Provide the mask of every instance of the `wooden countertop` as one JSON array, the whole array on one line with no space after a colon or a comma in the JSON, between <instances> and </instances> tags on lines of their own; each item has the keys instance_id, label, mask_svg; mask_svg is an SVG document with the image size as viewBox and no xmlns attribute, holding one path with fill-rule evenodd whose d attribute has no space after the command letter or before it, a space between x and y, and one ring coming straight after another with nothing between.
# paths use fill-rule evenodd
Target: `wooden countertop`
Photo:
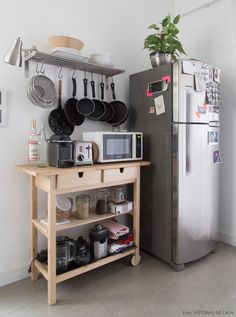
<instances>
[{"instance_id":1,"label":"wooden countertop","mask_svg":"<svg viewBox=\"0 0 236 317\"><path fill-rule=\"evenodd\" d=\"M69 174L81 172L86 171L114 169L117 168L134 167L141 166L139 167L151 165L151 161L146 161L140 160L142 161L131 161L125 162L127 161L112 163L98 163L90 165L82 165L73 167L65 168L58 168L50 166L48 167L40 167L28 165L18 165L16 166L17 170L23 172L32 176L49 176L65 174Z\"/></svg>"}]
</instances>

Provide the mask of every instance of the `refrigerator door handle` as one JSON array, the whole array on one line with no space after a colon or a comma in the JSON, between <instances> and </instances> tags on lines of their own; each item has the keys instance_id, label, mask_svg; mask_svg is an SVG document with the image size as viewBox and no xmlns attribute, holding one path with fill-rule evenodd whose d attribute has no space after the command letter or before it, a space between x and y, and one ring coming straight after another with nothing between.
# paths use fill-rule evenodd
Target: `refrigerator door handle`
<instances>
[{"instance_id":1,"label":"refrigerator door handle","mask_svg":"<svg viewBox=\"0 0 236 317\"><path fill-rule=\"evenodd\" d=\"M193 174L191 170L191 155L190 150L191 152L190 145L190 138L189 127L187 124L183 124L182 127L182 133L183 139L182 137L183 151L183 176L192 176Z\"/></svg>"},{"instance_id":2,"label":"refrigerator door handle","mask_svg":"<svg viewBox=\"0 0 236 317\"><path fill-rule=\"evenodd\" d=\"M218 121L210 121L209 123L209 127L214 127L219 128L220 126L220 122Z\"/></svg>"},{"instance_id":3,"label":"refrigerator door handle","mask_svg":"<svg viewBox=\"0 0 236 317\"><path fill-rule=\"evenodd\" d=\"M170 76L166 75L168 76L163 76L162 79L154 82L150 82L148 83L147 94L148 96L152 96L153 93L160 93L165 91L169 89L168 88L170 81Z\"/></svg>"},{"instance_id":4,"label":"refrigerator door handle","mask_svg":"<svg viewBox=\"0 0 236 317\"><path fill-rule=\"evenodd\" d=\"M187 165L186 167L187 161L187 152L186 145L187 147L186 142L186 124L182 124L182 138L183 152L182 150L183 157L182 155L183 159L183 175L184 177L187 176Z\"/></svg>"},{"instance_id":5,"label":"refrigerator door handle","mask_svg":"<svg viewBox=\"0 0 236 317\"><path fill-rule=\"evenodd\" d=\"M188 168L189 168L188 164L188 160L187 153L188 155L187 146L187 129L186 124L182 124L182 133L183 151L183 177L188 176ZM181 121L184 122L186 122L187 116L187 95L188 91L186 87L183 92L183 99L182 116Z\"/></svg>"},{"instance_id":6,"label":"refrigerator door handle","mask_svg":"<svg viewBox=\"0 0 236 317\"><path fill-rule=\"evenodd\" d=\"M183 92L183 99L182 114L180 116L180 121L183 122L187 122L187 106L188 92L188 88L186 87Z\"/></svg>"}]
</instances>

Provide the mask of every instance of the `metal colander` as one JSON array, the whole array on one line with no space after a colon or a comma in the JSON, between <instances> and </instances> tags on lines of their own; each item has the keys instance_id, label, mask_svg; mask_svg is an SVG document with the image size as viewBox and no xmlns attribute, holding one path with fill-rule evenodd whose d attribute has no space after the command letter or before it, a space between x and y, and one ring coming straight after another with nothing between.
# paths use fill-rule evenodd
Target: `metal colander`
<instances>
[{"instance_id":1,"label":"metal colander","mask_svg":"<svg viewBox=\"0 0 236 317\"><path fill-rule=\"evenodd\" d=\"M27 88L27 94L29 99L34 105L39 106L45 108L50 108L54 106L56 102L57 98L56 89L54 84L51 79L44 75L38 74L34 76L33 76L29 82Z\"/></svg>"}]
</instances>

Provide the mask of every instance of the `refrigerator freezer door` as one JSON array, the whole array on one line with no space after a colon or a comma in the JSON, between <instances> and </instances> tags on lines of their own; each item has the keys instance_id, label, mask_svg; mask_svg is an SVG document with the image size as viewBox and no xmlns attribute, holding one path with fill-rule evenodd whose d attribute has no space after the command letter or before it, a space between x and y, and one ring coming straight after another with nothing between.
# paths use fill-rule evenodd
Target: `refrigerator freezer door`
<instances>
[{"instance_id":1,"label":"refrigerator freezer door","mask_svg":"<svg viewBox=\"0 0 236 317\"><path fill-rule=\"evenodd\" d=\"M182 107L179 107L179 122L188 123L208 123L211 121L219 121L219 115L217 106L211 106L206 103L206 91L196 92L193 88L185 87L180 93Z\"/></svg>"},{"instance_id":2,"label":"refrigerator freezer door","mask_svg":"<svg viewBox=\"0 0 236 317\"><path fill-rule=\"evenodd\" d=\"M212 121L219 121L219 105L212 105L208 104L207 95L207 91L206 85L200 90L197 89L196 84L196 74L202 74L207 64L202 64L204 63L198 61L194 61L194 66L196 70L196 73L184 73L182 64L186 61L179 61L173 65L173 122L180 123L208 123Z\"/></svg>"},{"instance_id":3,"label":"refrigerator freezer door","mask_svg":"<svg viewBox=\"0 0 236 317\"><path fill-rule=\"evenodd\" d=\"M172 224L173 232L172 241L174 246L173 251L173 263L180 264L190 262L205 255L214 249L217 238L218 216L218 200L219 190L218 186L219 168L218 162L214 162L214 155L219 149L219 131L217 127L209 127L208 125L186 124L179 124L174 126L173 132L175 141L179 144L173 156L172 166L175 167L175 178L173 178L173 190L172 199L173 206L177 207L173 209Z\"/></svg>"}]
</instances>

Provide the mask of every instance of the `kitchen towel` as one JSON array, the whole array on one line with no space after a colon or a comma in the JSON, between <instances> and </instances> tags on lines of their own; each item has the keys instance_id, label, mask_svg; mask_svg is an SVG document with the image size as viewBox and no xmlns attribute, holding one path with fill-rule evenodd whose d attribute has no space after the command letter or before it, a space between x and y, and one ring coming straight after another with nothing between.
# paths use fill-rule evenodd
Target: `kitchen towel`
<instances>
[{"instance_id":1,"label":"kitchen towel","mask_svg":"<svg viewBox=\"0 0 236 317\"><path fill-rule=\"evenodd\" d=\"M109 237L110 239L114 239L116 240L121 236L125 234L129 233L129 229L128 227L121 224L113 220L108 219L101 222L107 229L108 227L109 233Z\"/></svg>"}]
</instances>

